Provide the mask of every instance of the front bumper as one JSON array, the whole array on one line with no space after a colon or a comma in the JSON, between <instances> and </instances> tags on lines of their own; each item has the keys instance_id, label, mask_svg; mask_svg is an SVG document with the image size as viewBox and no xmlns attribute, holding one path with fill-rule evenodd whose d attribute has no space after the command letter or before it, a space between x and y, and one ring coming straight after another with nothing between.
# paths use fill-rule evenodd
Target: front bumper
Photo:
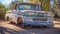
<instances>
[{"instance_id":1,"label":"front bumper","mask_svg":"<svg viewBox=\"0 0 60 34\"><path fill-rule=\"evenodd\" d=\"M24 21L24 23L22 24L27 25L38 26L54 26L53 22L49 23L51 22L47 22L35 21Z\"/></svg>"}]
</instances>

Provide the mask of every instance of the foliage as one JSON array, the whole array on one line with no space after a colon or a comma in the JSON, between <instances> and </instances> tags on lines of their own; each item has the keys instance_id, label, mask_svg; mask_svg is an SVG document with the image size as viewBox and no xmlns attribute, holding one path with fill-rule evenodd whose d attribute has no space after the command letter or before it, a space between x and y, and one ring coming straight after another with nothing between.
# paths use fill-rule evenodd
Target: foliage
<instances>
[{"instance_id":1,"label":"foliage","mask_svg":"<svg viewBox=\"0 0 60 34\"><path fill-rule=\"evenodd\" d=\"M14 8L14 3L16 2L12 1L9 6L11 10Z\"/></svg>"},{"instance_id":2,"label":"foliage","mask_svg":"<svg viewBox=\"0 0 60 34\"><path fill-rule=\"evenodd\" d=\"M50 11L50 5L49 7L50 3L50 0L38 0L41 2L41 6L43 11Z\"/></svg>"},{"instance_id":3,"label":"foliage","mask_svg":"<svg viewBox=\"0 0 60 34\"><path fill-rule=\"evenodd\" d=\"M0 5L0 19L3 18L4 18L5 14L8 9L8 8L5 7L5 4L4 6L1 2Z\"/></svg>"}]
</instances>

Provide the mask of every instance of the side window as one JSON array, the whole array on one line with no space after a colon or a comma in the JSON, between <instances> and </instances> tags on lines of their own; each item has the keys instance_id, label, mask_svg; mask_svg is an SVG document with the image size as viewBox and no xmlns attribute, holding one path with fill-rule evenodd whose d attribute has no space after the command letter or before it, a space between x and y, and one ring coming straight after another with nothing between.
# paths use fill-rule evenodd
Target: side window
<instances>
[{"instance_id":1,"label":"side window","mask_svg":"<svg viewBox=\"0 0 60 34\"><path fill-rule=\"evenodd\" d=\"M41 11L41 7L40 6L36 6L36 10L37 10Z\"/></svg>"}]
</instances>

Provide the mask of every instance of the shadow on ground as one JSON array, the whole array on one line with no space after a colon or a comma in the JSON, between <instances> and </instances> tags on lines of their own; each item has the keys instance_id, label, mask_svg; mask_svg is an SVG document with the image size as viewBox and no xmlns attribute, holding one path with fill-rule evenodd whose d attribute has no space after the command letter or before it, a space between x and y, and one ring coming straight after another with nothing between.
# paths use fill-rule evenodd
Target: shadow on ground
<instances>
[{"instance_id":1,"label":"shadow on ground","mask_svg":"<svg viewBox=\"0 0 60 34\"><path fill-rule=\"evenodd\" d=\"M53 26L52 28L47 28L47 27L31 27L31 28L28 28L28 27L27 28L22 28L22 25L11 24L11 25L13 25L19 28L21 28L17 31L6 27L2 27L2 26L0 26L0 34L60 34L60 28L54 28ZM10 24L10 23L9 23Z\"/></svg>"},{"instance_id":2,"label":"shadow on ground","mask_svg":"<svg viewBox=\"0 0 60 34\"><path fill-rule=\"evenodd\" d=\"M19 31L13 30L5 27L1 27L0 25L0 34L16 34L18 33L15 33Z\"/></svg>"},{"instance_id":3,"label":"shadow on ground","mask_svg":"<svg viewBox=\"0 0 60 34\"><path fill-rule=\"evenodd\" d=\"M26 33L25 34L60 34L60 28L55 28L55 27L52 27L52 28L51 27L36 27L36 26L33 26L33 27L27 27L27 28L23 28L24 29L24 31L22 31L22 34ZM20 28L22 28L22 26L21 25L11 24ZM20 32L21 32L21 31Z\"/></svg>"}]
</instances>

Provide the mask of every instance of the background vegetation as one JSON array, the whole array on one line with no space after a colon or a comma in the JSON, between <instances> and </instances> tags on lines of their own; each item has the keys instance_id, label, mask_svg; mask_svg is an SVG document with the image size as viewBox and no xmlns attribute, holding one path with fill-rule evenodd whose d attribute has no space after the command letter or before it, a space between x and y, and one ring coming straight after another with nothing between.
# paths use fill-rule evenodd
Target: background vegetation
<instances>
[{"instance_id":1,"label":"background vegetation","mask_svg":"<svg viewBox=\"0 0 60 34\"><path fill-rule=\"evenodd\" d=\"M6 6L1 3L0 4L0 19L4 19L5 15L5 14L8 9Z\"/></svg>"}]
</instances>

